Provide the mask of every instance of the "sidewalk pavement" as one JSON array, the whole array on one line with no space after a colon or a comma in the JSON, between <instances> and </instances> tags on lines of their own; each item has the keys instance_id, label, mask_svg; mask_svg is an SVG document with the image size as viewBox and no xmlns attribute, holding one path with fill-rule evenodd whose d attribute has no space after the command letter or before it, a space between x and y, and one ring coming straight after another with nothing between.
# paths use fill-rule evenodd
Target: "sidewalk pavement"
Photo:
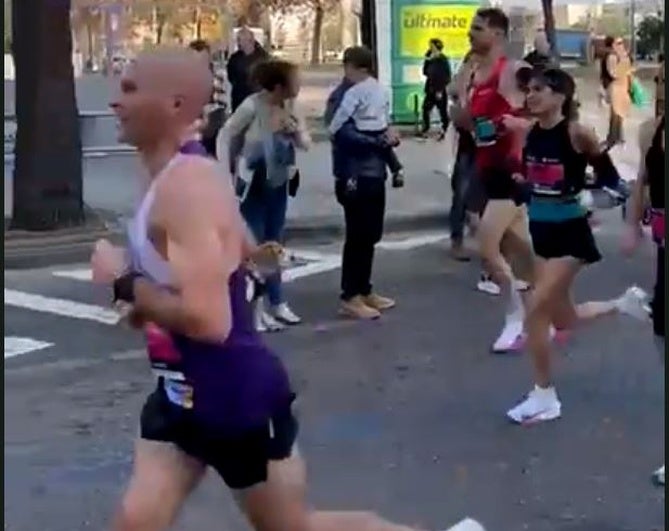
<instances>
[{"instance_id":1,"label":"sidewalk pavement","mask_svg":"<svg viewBox=\"0 0 669 531\"><path fill-rule=\"evenodd\" d=\"M386 232L426 229L445 229L451 201L450 173L455 154L453 133L449 132L444 142L423 141L407 137L396 151L405 167L406 185L402 190L388 189ZM334 182L331 171L330 145L326 142L316 142L308 153L299 153L298 162L302 177L300 189L296 198L289 200L286 240L321 239L330 240L341 235L343 220L341 209L334 197ZM139 193L141 169L136 154L84 160L84 200L87 206L98 211L107 222L112 232L122 232L125 219L132 215ZM611 154L625 179L633 179L638 168L639 155L636 145L639 124L649 116L650 110L642 110L635 113L627 122L626 134L629 141L624 147L614 149ZM607 112L592 105L582 109L582 122L595 127L603 138L607 125ZM5 165L5 218L11 215L12 185L11 174ZM48 247L49 236L45 235L42 246Z\"/></svg>"}]
</instances>

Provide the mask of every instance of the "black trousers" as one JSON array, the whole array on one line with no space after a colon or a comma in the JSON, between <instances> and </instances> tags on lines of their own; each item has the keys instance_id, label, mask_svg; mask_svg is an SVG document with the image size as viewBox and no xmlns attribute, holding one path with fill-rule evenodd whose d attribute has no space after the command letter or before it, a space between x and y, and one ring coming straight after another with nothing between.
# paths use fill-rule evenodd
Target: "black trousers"
<instances>
[{"instance_id":1,"label":"black trousers","mask_svg":"<svg viewBox=\"0 0 669 531\"><path fill-rule=\"evenodd\" d=\"M623 124L624 120L623 117L617 114L611 108L609 119L609 128L606 141L610 145L614 145L619 143L624 140L623 133Z\"/></svg>"},{"instance_id":2,"label":"black trousers","mask_svg":"<svg viewBox=\"0 0 669 531\"><path fill-rule=\"evenodd\" d=\"M442 131L447 131L449 123L448 110L448 99L445 91L443 92L427 92L424 99L422 108L423 128L423 133L427 132L430 128L430 115L434 107L437 107L442 125Z\"/></svg>"},{"instance_id":3,"label":"black trousers","mask_svg":"<svg viewBox=\"0 0 669 531\"><path fill-rule=\"evenodd\" d=\"M452 196L452 203L449 216L451 235L451 241L456 244L462 243L464 236L464 231L468 206L467 202L470 195L470 186L474 178L475 169L474 164L475 147L470 139L464 135L470 134L464 131L458 133L458 142L456 158L451 178Z\"/></svg>"},{"instance_id":4,"label":"black trousers","mask_svg":"<svg viewBox=\"0 0 669 531\"><path fill-rule=\"evenodd\" d=\"M345 240L342 258L341 285L341 300L349 300L356 296L368 296L372 291L371 277L373 265L375 245L382 239L385 210L385 178L360 178L352 180L336 180L335 190L337 200L344 209L345 221Z\"/></svg>"}]
</instances>

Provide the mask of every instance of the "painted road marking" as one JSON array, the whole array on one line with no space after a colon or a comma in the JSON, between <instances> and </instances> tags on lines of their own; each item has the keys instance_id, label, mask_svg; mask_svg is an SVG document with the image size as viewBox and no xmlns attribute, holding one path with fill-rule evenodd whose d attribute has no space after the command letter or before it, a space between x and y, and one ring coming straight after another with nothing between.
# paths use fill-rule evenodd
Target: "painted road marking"
<instances>
[{"instance_id":1,"label":"painted road marking","mask_svg":"<svg viewBox=\"0 0 669 531\"><path fill-rule=\"evenodd\" d=\"M297 260L307 262L306 264L287 268L282 271L282 281L291 282L299 279L329 271L339 268L341 264L341 258L340 254L321 253L316 250L287 250L287 254ZM434 244L449 239L447 234L428 234L395 240L385 240L376 245L378 249L392 251L403 251ZM92 282L92 273L90 268L73 269L52 271L52 276L87 282Z\"/></svg>"},{"instance_id":2,"label":"painted road marking","mask_svg":"<svg viewBox=\"0 0 669 531\"><path fill-rule=\"evenodd\" d=\"M470 518L466 518L461 521L455 525L447 529L446 531L485 531L485 528L478 522Z\"/></svg>"},{"instance_id":3,"label":"painted road marking","mask_svg":"<svg viewBox=\"0 0 669 531\"><path fill-rule=\"evenodd\" d=\"M27 338L10 336L4 336L4 359L22 355L31 352L45 349L54 345L48 342L40 341L31 338Z\"/></svg>"},{"instance_id":4,"label":"painted road marking","mask_svg":"<svg viewBox=\"0 0 669 531\"><path fill-rule=\"evenodd\" d=\"M5 305L46 313L54 314L74 318L93 321L108 325L115 325L119 323L120 318L118 313L112 309L94 305L77 302L66 299L55 298L8 289L4 289Z\"/></svg>"},{"instance_id":5,"label":"painted road marking","mask_svg":"<svg viewBox=\"0 0 669 531\"><path fill-rule=\"evenodd\" d=\"M92 270L89 268L83 268L81 269L77 269L57 271L52 272L52 275L58 277L63 278L67 278L75 280L80 281L92 282Z\"/></svg>"},{"instance_id":6,"label":"painted road marking","mask_svg":"<svg viewBox=\"0 0 669 531\"><path fill-rule=\"evenodd\" d=\"M429 234L427 235L415 236L413 237L397 240L382 241L377 244L377 248L379 249L391 251L400 251L409 250L420 247L435 244L450 238L447 234Z\"/></svg>"}]
</instances>

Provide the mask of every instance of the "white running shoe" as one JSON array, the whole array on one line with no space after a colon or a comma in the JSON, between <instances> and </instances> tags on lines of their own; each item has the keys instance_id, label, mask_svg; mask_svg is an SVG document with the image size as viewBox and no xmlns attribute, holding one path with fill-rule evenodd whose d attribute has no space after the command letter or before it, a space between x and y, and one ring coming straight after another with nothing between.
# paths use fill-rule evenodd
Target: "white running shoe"
<instances>
[{"instance_id":1,"label":"white running shoe","mask_svg":"<svg viewBox=\"0 0 669 531\"><path fill-rule=\"evenodd\" d=\"M490 295L496 296L500 295L501 291L500 287L496 283L492 281L490 277L484 274L482 274L476 286L477 290Z\"/></svg>"},{"instance_id":2,"label":"white running shoe","mask_svg":"<svg viewBox=\"0 0 669 531\"><path fill-rule=\"evenodd\" d=\"M513 283L514 288L518 291L520 292L524 292L530 289L530 287L529 283L519 279L515 279Z\"/></svg>"},{"instance_id":3,"label":"white running shoe","mask_svg":"<svg viewBox=\"0 0 669 531\"><path fill-rule=\"evenodd\" d=\"M293 325L301 323L301 318L292 311L293 310L285 302L271 308L271 315L279 321L285 323L289 325Z\"/></svg>"},{"instance_id":4,"label":"white running shoe","mask_svg":"<svg viewBox=\"0 0 669 531\"><path fill-rule=\"evenodd\" d=\"M257 331L262 333L267 332L274 332L282 330L286 327L271 315L265 311L263 300L261 299L255 302L254 311L254 326Z\"/></svg>"},{"instance_id":5,"label":"white running shoe","mask_svg":"<svg viewBox=\"0 0 669 531\"><path fill-rule=\"evenodd\" d=\"M485 531L485 528L478 522L470 518L465 518L465 519L444 531Z\"/></svg>"},{"instance_id":6,"label":"white running shoe","mask_svg":"<svg viewBox=\"0 0 669 531\"><path fill-rule=\"evenodd\" d=\"M665 470L664 472L665 467L663 464L659 469L654 472L652 478L654 483L659 486L664 486L665 484Z\"/></svg>"},{"instance_id":7,"label":"white running shoe","mask_svg":"<svg viewBox=\"0 0 669 531\"><path fill-rule=\"evenodd\" d=\"M615 301L616 307L620 313L625 314L640 320L646 321L650 318L647 310L648 304L648 296L646 292L637 286L632 286L619 298Z\"/></svg>"},{"instance_id":8,"label":"white running shoe","mask_svg":"<svg viewBox=\"0 0 669 531\"><path fill-rule=\"evenodd\" d=\"M507 316L506 322L502 331L492 346L493 353L504 353L519 350L524 345L524 330L522 318L519 316Z\"/></svg>"},{"instance_id":9,"label":"white running shoe","mask_svg":"<svg viewBox=\"0 0 669 531\"><path fill-rule=\"evenodd\" d=\"M507 412L507 417L517 424L530 424L558 419L561 415L561 405L554 387L542 388L536 386L533 390L529 392L526 398L520 403Z\"/></svg>"}]
</instances>

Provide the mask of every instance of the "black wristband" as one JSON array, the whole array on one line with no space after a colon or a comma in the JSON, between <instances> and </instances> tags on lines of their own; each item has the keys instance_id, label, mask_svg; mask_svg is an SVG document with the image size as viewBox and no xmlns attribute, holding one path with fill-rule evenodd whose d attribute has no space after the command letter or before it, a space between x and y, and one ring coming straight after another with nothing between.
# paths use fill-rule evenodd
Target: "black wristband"
<instances>
[{"instance_id":1,"label":"black wristband","mask_svg":"<svg viewBox=\"0 0 669 531\"><path fill-rule=\"evenodd\" d=\"M134 283L137 278L142 278L142 274L134 271L130 271L119 277L113 282L113 298L114 302L122 301L133 304L135 300L134 291Z\"/></svg>"}]
</instances>

